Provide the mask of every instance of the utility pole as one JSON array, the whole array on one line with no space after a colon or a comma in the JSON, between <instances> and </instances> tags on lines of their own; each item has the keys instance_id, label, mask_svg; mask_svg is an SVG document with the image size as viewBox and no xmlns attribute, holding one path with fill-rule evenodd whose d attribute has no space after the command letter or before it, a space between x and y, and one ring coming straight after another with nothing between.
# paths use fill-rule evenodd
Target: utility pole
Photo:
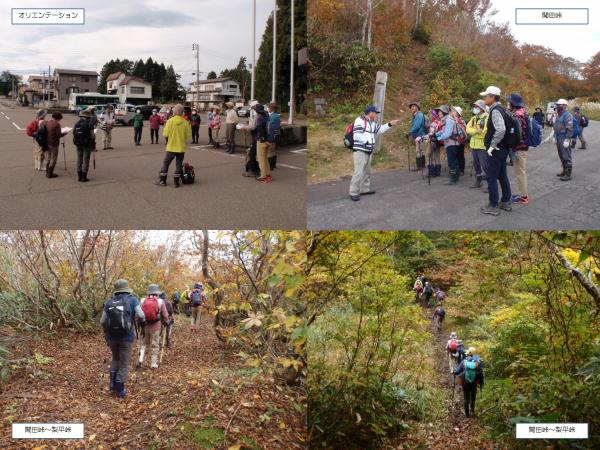
<instances>
[{"instance_id":1,"label":"utility pole","mask_svg":"<svg viewBox=\"0 0 600 450\"><path fill-rule=\"evenodd\" d=\"M195 106L197 110L198 108L199 94L199 77L200 73L199 68L199 44L195 43L192 45L192 49L197 51L196 52L196 63L197 67L196 74L196 80L195 101Z\"/></svg>"},{"instance_id":2,"label":"utility pole","mask_svg":"<svg viewBox=\"0 0 600 450\"><path fill-rule=\"evenodd\" d=\"M50 98L50 94L49 90L50 86L51 67L49 64L48 69L48 75L47 92L47 98L49 104Z\"/></svg>"},{"instance_id":3,"label":"utility pole","mask_svg":"<svg viewBox=\"0 0 600 450\"><path fill-rule=\"evenodd\" d=\"M252 6L253 8L252 36L252 57L251 80L251 101L255 99L255 70L256 60L255 62L256 54L256 0L253 0Z\"/></svg>"},{"instance_id":4,"label":"utility pole","mask_svg":"<svg viewBox=\"0 0 600 450\"><path fill-rule=\"evenodd\" d=\"M277 0L274 0L273 17L273 49L272 54L273 52L272 71L272 93L271 102L275 104L276 98L276 54L277 32L277 12L278 8L277 4Z\"/></svg>"},{"instance_id":5,"label":"utility pole","mask_svg":"<svg viewBox=\"0 0 600 450\"><path fill-rule=\"evenodd\" d=\"M288 124L293 124L295 108L294 93L294 79L295 57L295 45L294 41L295 27L295 1L291 0L291 32L290 57L291 61L290 68L290 92L289 113Z\"/></svg>"},{"instance_id":6,"label":"utility pole","mask_svg":"<svg viewBox=\"0 0 600 450\"><path fill-rule=\"evenodd\" d=\"M45 93L44 89L45 77L45 71L43 71L42 74L42 83L41 87L42 99L42 105L44 104L45 100Z\"/></svg>"}]
</instances>

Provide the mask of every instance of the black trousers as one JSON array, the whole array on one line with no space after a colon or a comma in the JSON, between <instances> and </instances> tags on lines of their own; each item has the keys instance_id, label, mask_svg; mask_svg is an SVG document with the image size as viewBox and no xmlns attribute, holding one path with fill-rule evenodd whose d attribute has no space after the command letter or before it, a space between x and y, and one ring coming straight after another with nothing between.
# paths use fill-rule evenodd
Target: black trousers
<instances>
[{"instance_id":1,"label":"black trousers","mask_svg":"<svg viewBox=\"0 0 600 450\"><path fill-rule=\"evenodd\" d=\"M134 140L136 144L139 144L141 140L142 135L142 131L143 127L134 127Z\"/></svg>"},{"instance_id":2,"label":"black trousers","mask_svg":"<svg viewBox=\"0 0 600 450\"><path fill-rule=\"evenodd\" d=\"M158 143L159 136L158 135L159 129L152 129L151 127L151 142L157 141L156 142Z\"/></svg>"},{"instance_id":3,"label":"black trousers","mask_svg":"<svg viewBox=\"0 0 600 450\"><path fill-rule=\"evenodd\" d=\"M167 176L168 174L169 167L174 158L176 161L176 167L174 177L181 177L183 174L183 167L184 153L180 152L171 152L167 151L164 158L163 163L160 174L162 176Z\"/></svg>"},{"instance_id":4,"label":"black trousers","mask_svg":"<svg viewBox=\"0 0 600 450\"><path fill-rule=\"evenodd\" d=\"M198 143L199 137L199 126L192 126L192 143Z\"/></svg>"},{"instance_id":5,"label":"black trousers","mask_svg":"<svg viewBox=\"0 0 600 450\"><path fill-rule=\"evenodd\" d=\"M457 156L460 174L462 175L464 173L466 164L465 157L465 144L458 146Z\"/></svg>"},{"instance_id":6,"label":"black trousers","mask_svg":"<svg viewBox=\"0 0 600 450\"><path fill-rule=\"evenodd\" d=\"M464 402L464 410L467 417L474 414L475 410L475 405L477 390L477 383L469 383L471 384L465 382L463 386Z\"/></svg>"},{"instance_id":7,"label":"black trousers","mask_svg":"<svg viewBox=\"0 0 600 450\"><path fill-rule=\"evenodd\" d=\"M209 127L208 126L208 131L209 143L212 143L213 141L212 133L212 129Z\"/></svg>"}]
</instances>

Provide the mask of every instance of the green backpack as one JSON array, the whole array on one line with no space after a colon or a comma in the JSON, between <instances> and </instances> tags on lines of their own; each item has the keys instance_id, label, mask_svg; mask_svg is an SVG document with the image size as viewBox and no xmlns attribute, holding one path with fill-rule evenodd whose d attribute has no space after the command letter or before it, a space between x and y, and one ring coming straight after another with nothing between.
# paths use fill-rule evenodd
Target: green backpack
<instances>
[{"instance_id":1,"label":"green backpack","mask_svg":"<svg viewBox=\"0 0 600 450\"><path fill-rule=\"evenodd\" d=\"M470 361L466 360L465 363L465 382L469 384L471 384L475 382L476 378L476 372L477 366L476 362L472 360Z\"/></svg>"}]
</instances>

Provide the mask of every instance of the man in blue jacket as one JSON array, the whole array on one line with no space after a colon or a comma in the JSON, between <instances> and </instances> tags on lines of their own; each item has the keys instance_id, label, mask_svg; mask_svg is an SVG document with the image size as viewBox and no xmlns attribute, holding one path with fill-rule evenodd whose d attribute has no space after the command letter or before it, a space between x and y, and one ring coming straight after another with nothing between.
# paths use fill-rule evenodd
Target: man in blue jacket
<instances>
[{"instance_id":1,"label":"man in blue jacket","mask_svg":"<svg viewBox=\"0 0 600 450\"><path fill-rule=\"evenodd\" d=\"M422 137L426 135L429 131L425 129L425 115L421 112L419 103L414 102L409 105L413 116L411 127L409 134L415 142L416 154L416 162L417 170L421 170L425 167L426 163L424 152L422 146Z\"/></svg>"},{"instance_id":2,"label":"man in blue jacket","mask_svg":"<svg viewBox=\"0 0 600 450\"><path fill-rule=\"evenodd\" d=\"M105 302L100 322L104 329L106 340L112 352L112 360L109 375L109 390L120 398L124 398L126 394L125 385L128 376L129 366L135 335L134 317L137 316L141 322L145 322L145 316L127 281L122 279L115 282L113 296Z\"/></svg>"},{"instance_id":3,"label":"man in blue jacket","mask_svg":"<svg viewBox=\"0 0 600 450\"><path fill-rule=\"evenodd\" d=\"M563 171L558 175L562 181L567 181L571 180L572 172L572 166L571 143L574 128L572 115L568 110L568 102L564 99L559 99L556 103L556 118L554 122L554 135L556 142L558 153L563 169Z\"/></svg>"}]
</instances>

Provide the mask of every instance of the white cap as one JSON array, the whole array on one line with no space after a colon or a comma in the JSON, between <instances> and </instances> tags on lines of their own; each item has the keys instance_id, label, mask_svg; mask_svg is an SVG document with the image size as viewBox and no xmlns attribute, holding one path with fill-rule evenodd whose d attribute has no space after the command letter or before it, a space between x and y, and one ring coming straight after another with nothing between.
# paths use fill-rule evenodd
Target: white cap
<instances>
[{"instance_id":1,"label":"white cap","mask_svg":"<svg viewBox=\"0 0 600 450\"><path fill-rule=\"evenodd\" d=\"M256 100L252 100L250 104L251 107L258 105L260 103Z\"/></svg>"},{"instance_id":2,"label":"white cap","mask_svg":"<svg viewBox=\"0 0 600 450\"><path fill-rule=\"evenodd\" d=\"M488 86L488 87L485 91L480 93L481 96L492 95L501 95L501 89L495 86Z\"/></svg>"},{"instance_id":3,"label":"white cap","mask_svg":"<svg viewBox=\"0 0 600 450\"><path fill-rule=\"evenodd\" d=\"M568 105L568 103L566 99L560 98L562 99L560 99L555 103L558 105Z\"/></svg>"},{"instance_id":4,"label":"white cap","mask_svg":"<svg viewBox=\"0 0 600 450\"><path fill-rule=\"evenodd\" d=\"M454 106L453 108L462 118L463 113L462 108L459 106Z\"/></svg>"}]
</instances>

